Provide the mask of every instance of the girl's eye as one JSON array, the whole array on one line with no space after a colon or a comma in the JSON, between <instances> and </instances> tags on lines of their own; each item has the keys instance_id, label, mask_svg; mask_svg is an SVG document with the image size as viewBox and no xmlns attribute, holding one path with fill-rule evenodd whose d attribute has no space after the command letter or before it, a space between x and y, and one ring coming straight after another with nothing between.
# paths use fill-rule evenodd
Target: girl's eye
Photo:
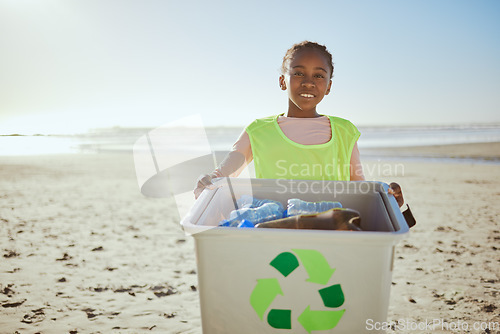
<instances>
[{"instance_id":1,"label":"girl's eye","mask_svg":"<svg viewBox=\"0 0 500 334\"><path fill-rule=\"evenodd\" d=\"M314 76L317 78L323 78L325 77L321 74L318 74Z\"/></svg>"},{"instance_id":2,"label":"girl's eye","mask_svg":"<svg viewBox=\"0 0 500 334\"><path fill-rule=\"evenodd\" d=\"M299 72L295 72L294 75L295 76L303 76L303 73Z\"/></svg>"}]
</instances>

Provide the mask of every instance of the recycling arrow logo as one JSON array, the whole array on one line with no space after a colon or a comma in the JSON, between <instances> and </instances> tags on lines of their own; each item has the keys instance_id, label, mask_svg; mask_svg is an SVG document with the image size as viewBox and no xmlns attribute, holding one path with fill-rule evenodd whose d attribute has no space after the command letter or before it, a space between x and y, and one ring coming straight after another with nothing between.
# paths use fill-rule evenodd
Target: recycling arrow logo
<instances>
[{"instance_id":1,"label":"recycling arrow logo","mask_svg":"<svg viewBox=\"0 0 500 334\"><path fill-rule=\"evenodd\" d=\"M290 275L293 271L299 267L299 259L309 276L306 281L322 285L327 285L335 270L331 268L324 256L318 250L304 249L293 249L292 252L283 252L276 256L269 264L280 272L285 278ZM250 296L250 304L262 321L263 319L266 312L271 306L276 297L284 294L277 278L265 278L263 279L257 279L257 283ZM297 319L307 332L333 329L337 325L346 310L314 310L308 305L298 317ZM345 298L340 284L335 284L317 290L326 308L337 308L344 304ZM271 308L267 315L267 322L271 327L279 329L292 329L292 309L279 309Z\"/></svg>"}]
</instances>

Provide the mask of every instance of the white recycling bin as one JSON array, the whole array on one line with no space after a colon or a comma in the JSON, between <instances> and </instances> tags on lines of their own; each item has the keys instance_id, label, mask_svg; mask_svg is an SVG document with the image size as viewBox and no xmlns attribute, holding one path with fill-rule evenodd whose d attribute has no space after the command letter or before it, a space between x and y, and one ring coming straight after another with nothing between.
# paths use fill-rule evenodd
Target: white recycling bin
<instances>
[{"instance_id":1,"label":"white recycling bin","mask_svg":"<svg viewBox=\"0 0 500 334\"><path fill-rule=\"evenodd\" d=\"M374 325L386 321L390 294L394 249L397 242L408 235L409 229L393 196L387 193L388 185L379 182L301 181L233 178L217 180L217 189L204 191L181 222L186 232L192 234L195 240L203 334L308 333L377 333ZM251 195L255 197L280 201L285 207L289 198L299 198L306 201L339 201L346 208L354 209L360 212L363 231L306 230L217 227L220 221L227 218L235 206L234 198L238 199L241 195Z\"/></svg>"}]
</instances>

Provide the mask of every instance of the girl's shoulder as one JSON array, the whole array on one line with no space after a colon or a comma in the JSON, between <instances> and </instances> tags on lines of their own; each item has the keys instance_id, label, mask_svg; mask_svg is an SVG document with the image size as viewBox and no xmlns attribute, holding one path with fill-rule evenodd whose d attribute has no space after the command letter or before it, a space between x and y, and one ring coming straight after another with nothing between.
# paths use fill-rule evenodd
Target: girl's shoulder
<instances>
[{"instance_id":1,"label":"girl's shoulder","mask_svg":"<svg viewBox=\"0 0 500 334\"><path fill-rule=\"evenodd\" d=\"M354 131L356 132L358 131L356 126L350 121L346 119L340 117L334 116L324 115L326 116L330 119L332 126L343 128L346 130Z\"/></svg>"},{"instance_id":2,"label":"girl's shoulder","mask_svg":"<svg viewBox=\"0 0 500 334\"><path fill-rule=\"evenodd\" d=\"M250 131L250 132L255 130L264 126L273 126L273 124L276 120L278 116L276 115L271 115L273 116L269 116L261 118L255 120L247 126L245 130L248 132Z\"/></svg>"}]
</instances>

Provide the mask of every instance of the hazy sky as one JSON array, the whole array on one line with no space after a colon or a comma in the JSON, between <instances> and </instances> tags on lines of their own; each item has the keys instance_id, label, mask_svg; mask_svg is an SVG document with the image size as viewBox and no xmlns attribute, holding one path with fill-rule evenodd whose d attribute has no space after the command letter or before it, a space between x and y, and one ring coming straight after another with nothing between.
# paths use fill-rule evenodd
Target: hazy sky
<instances>
[{"instance_id":1,"label":"hazy sky","mask_svg":"<svg viewBox=\"0 0 500 334\"><path fill-rule=\"evenodd\" d=\"M333 54L335 66L332 92L318 107L318 112L345 117L359 125L490 123L500 121L500 1L467 0L369 1L223 1L81 0L0 0L0 133L67 133L108 126L159 126L186 115L201 114L206 125L244 125L259 117L286 112L287 96L278 87L279 70L284 53L293 43L309 39L326 45Z\"/></svg>"}]
</instances>

